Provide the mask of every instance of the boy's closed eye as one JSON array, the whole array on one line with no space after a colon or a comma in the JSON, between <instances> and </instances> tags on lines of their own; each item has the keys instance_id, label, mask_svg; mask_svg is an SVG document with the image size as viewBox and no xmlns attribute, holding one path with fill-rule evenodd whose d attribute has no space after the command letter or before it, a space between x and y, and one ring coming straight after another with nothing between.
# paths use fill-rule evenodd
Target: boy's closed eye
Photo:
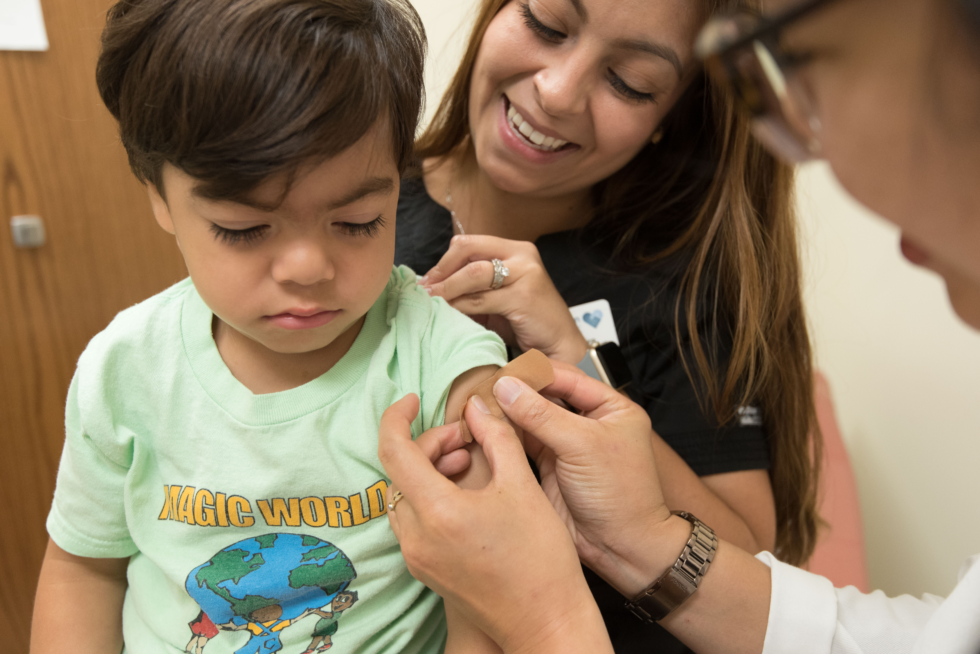
<instances>
[{"instance_id":1,"label":"boy's closed eye","mask_svg":"<svg viewBox=\"0 0 980 654\"><path fill-rule=\"evenodd\" d=\"M351 236L366 236L371 237L375 236L386 226L386 222L383 216L379 215L374 220L365 223L355 222L342 222L334 223L334 225L339 227Z\"/></svg>"},{"instance_id":2,"label":"boy's closed eye","mask_svg":"<svg viewBox=\"0 0 980 654\"><path fill-rule=\"evenodd\" d=\"M233 229L222 226L216 223L211 223L210 229L217 240L230 245L248 245L258 242L266 235L270 227L269 225L259 225L241 229ZM365 222L353 222L343 221L332 224L346 235L357 237L363 236L370 237L376 236L387 224L383 216L379 215L372 220Z\"/></svg>"},{"instance_id":3,"label":"boy's closed eye","mask_svg":"<svg viewBox=\"0 0 980 654\"><path fill-rule=\"evenodd\" d=\"M219 225L215 223L211 223L210 229L217 240L230 245L245 244L251 244L261 239L268 229L270 225L260 225L242 229L230 229Z\"/></svg>"}]
</instances>

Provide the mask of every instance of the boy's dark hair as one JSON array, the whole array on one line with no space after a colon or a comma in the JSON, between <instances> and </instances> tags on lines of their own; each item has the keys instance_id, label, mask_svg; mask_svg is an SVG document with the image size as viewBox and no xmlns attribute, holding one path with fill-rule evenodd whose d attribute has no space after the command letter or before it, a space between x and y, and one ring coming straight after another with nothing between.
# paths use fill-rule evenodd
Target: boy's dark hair
<instances>
[{"instance_id":1,"label":"boy's dark hair","mask_svg":"<svg viewBox=\"0 0 980 654\"><path fill-rule=\"evenodd\" d=\"M98 89L108 109L117 120L133 173L143 182L153 183L162 193L162 167L166 161L199 181L196 192L213 199L239 199L272 175L285 173L290 181L300 165L336 156L361 139L376 123L389 128L396 163L402 173L410 161L423 95L423 67L426 44L422 22L407 0L121 0L109 10L96 74Z\"/></svg>"}]
</instances>

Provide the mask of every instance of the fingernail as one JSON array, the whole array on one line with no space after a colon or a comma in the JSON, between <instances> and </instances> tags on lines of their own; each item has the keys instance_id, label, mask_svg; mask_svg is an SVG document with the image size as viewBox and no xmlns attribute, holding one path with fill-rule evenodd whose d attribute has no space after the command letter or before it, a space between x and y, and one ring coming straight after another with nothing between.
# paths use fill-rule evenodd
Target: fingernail
<instances>
[{"instance_id":1,"label":"fingernail","mask_svg":"<svg viewBox=\"0 0 980 654\"><path fill-rule=\"evenodd\" d=\"M428 280L428 275L425 275L417 279L417 284L420 285L426 285Z\"/></svg>"},{"instance_id":2,"label":"fingernail","mask_svg":"<svg viewBox=\"0 0 980 654\"><path fill-rule=\"evenodd\" d=\"M503 405L510 405L522 394L522 388L512 377L503 377L494 384L493 391L495 396Z\"/></svg>"},{"instance_id":3,"label":"fingernail","mask_svg":"<svg viewBox=\"0 0 980 654\"><path fill-rule=\"evenodd\" d=\"M490 410L480 396L474 394L470 399L473 405L481 412L485 414L490 414Z\"/></svg>"},{"instance_id":4,"label":"fingernail","mask_svg":"<svg viewBox=\"0 0 980 654\"><path fill-rule=\"evenodd\" d=\"M431 296L433 294L433 290L431 286L423 286L422 288L427 294Z\"/></svg>"}]
</instances>

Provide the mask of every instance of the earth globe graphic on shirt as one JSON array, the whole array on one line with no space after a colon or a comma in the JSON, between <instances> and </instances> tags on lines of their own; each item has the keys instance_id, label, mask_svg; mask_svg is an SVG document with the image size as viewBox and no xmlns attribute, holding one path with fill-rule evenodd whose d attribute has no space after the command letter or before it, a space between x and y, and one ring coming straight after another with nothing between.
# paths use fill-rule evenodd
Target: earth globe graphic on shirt
<instances>
[{"instance_id":1,"label":"earth globe graphic on shirt","mask_svg":"<svg viewBox=\"0 0 980 654\"><path fill-rule=\"evenodd\" d=\"M186 592L201 606L202 614L191 624L193 649L199 651L219 631L248 631L250 641L235 654L269 653L281 650L280 637L283 629L313 613L323 614L356 577L353 564L343 552L331 543L309 535L272 533L243 540L226 547L190 572L185 583ZM187 651L193 651L190 642Z\"/></svg>"}]
</instances>

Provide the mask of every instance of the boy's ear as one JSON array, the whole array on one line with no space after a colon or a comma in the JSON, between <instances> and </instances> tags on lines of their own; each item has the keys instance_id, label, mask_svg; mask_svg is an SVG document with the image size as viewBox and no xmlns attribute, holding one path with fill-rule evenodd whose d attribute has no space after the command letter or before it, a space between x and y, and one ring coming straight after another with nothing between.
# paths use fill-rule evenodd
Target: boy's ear
<instances>
[{"instance_id":1,"label":"boy's ear","mask_svg":"<svg viewBox=\"0 0 980 654\"><path fill-rule=\"evenodd\" d=\"M150 182L146 182L147 189L153 213L156 220L161 228L172 235L176 234L168 205L155 185Z\"/></svg>"}]
</instances>

